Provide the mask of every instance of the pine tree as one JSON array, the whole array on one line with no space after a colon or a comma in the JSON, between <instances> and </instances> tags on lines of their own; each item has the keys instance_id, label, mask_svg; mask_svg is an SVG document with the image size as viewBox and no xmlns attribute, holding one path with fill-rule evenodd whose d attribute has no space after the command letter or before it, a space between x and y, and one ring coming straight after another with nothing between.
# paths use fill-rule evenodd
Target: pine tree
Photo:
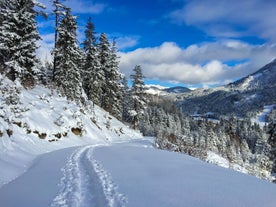
<instances>
[{"instance_id":1,"label":"pine tree","mask_svg":"<svg viewBox=\"0 0 276 207\"><path fill-rule=\"evenodd\" d=\"M37 60L35 57L35 50L37 49L36 42L40 37L38 33L37 28L36 18L38 13L34 10L35 6L41 6L39 3L33 0L14 0L10 1L4 0L6 1L1 2L1 9L0 16L1 20L0 31L1 29L0 38L0 51L2 70L11 80L19 79L25 87L33 86L35 82L35 72L34 66Z\"/></svg>"},{"instance_id":2,"label":"pine tree","mask_svg":"<svg viewBox=\"0 0 276 207\"><path fill-rule=\"evenodd\" d=\"M123 111L122 106L123 93L124 88L122 83L123 77L123 73L122 75L119 71L119 62L118 60L116 43L117 42L113 41L110 52L110 66L109 64L110 69L106 71L106 83L109 87L109 100L108 104L109 112L114 116L120 120L122 120L122 115Z\"/></svg>"},{"instance_id":3,"label":"pine tree","mask_svg":"<svg viewBox=\"0 0 276 207\"><path fill-rule=\"evenodd\" d=\"M3 24L6 8L7 10L7 1L2 0L4 1L0 1L0 27L1 29ZM5 58L6 57L2 55L1 50L0 51L0 73L3 74L4 72ZM0 48L4 46L1 45L4 44L0 42Z\"/></svg>"},{"instance_id":4,"label":"pine tree","mask_svg":"<svg viewBox=\"0 0 276 207\"><path fill-rule=\"evenodd\" d=\"M101 101L101 107L112 114L112 115L121 120L122 118L122 94L123 88L122 81L123 75L119 71L119 63L117 55L117 50L115 40L111 46L107 37L105 33L102 33L100 37L99 46L99 51L100 71L103 71L104 79L101 85L102 92Z\"/></svg>"},{"instance_id":5,"label":"pine tree","mask_svg":"<svg viewBox=\"0 0 276 207\"><path fill-rule=\"evenodd\" d=\"M83 56L81 51L77 43L76 29L77 29L76 17L72 16L69 8L67 8L65 16L62 20L58 29L58 34L59 34L56 46L54 50L54 55L56 62L55 79L56 85L60 86L67 98L71 100L75 99L76 100L80 100L82 96L82 83L80 73L80 69L82 66L82 60Z\"/></svg>"},{"instance_id":6,"label":"pine tree","mask_svg":"<svg viewBox=\"0 0 276 207\"><path fill-rule=\"evenodd\" d=\"M92 21L92 19L90 16L89 18L86 25L85 34L85 39L83 43L83 48L85 53L88 53L90 49L92 46L96 46L96 42L97 40L96 36L95 27Z\"/></svg>"},{"instance_id":7,"label":"pine tree","mask_svg":"<svg viewBox=\"0 0 276 207\"><path fill-rule=\"evenodd\" d=\"M122 120L130 123L131 119L129 112L131 109L131 98L130 89L128 85L128 81L124 75L122 82L123 88L122 106Z\"/></svg>"},{"instance_id":8,"label":"pine tree","mask_svg":"<svg viewBox=\"0 0 276 207\"><path fill-rule=\"evenodd\" d=\"M146 106L147 100L146 102L145 92L144 75L143 77L141 66L138 65L133 68L134 74L131 75L132 83L132 93L131 91L132 97L132 109L133 109L130 114L131 114L132 118L132 123L135 130L138 126L139 119L143 114L143 112Z\"/></svg>"},{"instance_id":9,"label":"pine tree","mask_svg":"<svg viewBox=\"0 0 276 207\"><path fill-rule=\"evenodd\" d=\"M98 56L98 50L96 42L95 31L94 25L92 22L91 18L89 18L86 27L85 33L85 37L86 37L83 43L83 49L85 53L86 57L85 58L85 63L82 72L83 87L89 99L93 101L93 103L98 104L100 104L100 97L102 93L101 90L101 84L104 79L104 75L102 70L101 72L100 64Z\"/></svg>"},{"instance_id":10,"label":"pine tree","mask_svg":"<svg viewBox=\"0 0 276 207\"><path fill-rule=\"evenodd\" d=\"M268 126L268 133L269 137L268 139L268 143L271 147L270 157L273 163L272 173L276 174L276 121L274 120L275 121L271 121ZM276 180L273 181L276 182Z\"/></svg>"},{"instance_id":11,"label":"pine tree","mask_svg":"<svg viewBox=\"0 0 276 207\"><path fill-rule=\"evenodd\" d=\"M108 85L108 81L105 79L109 78L110 66L110 52L111 54L110 48L110 44L108 39L105 33L102 33L100 36L98 48L99 50L100 72L102 73L104 78L103 80L100 84L101 88L101 92L100 103L101 107L107 111L111 110L110 109L109 106L110 96L109 98L110 90L110 89Z\"/></svg>"},{"instance_id":12,"label":"pine tree","mask_svg":"<svg viewBox=\"0 0 276 207\"><path fill-rule=\"evenodd\" d=\"M64 17L68 8L60 2L66 1L64 0L51 0L53 1L53 5L54 9L53 12L55 16L55 28L54 45L54 50L57 46L58 36L58 32L60 25L61 21ZM56 62L56 57L54 54L53 63L53 73L52 77L54 81L55 80Z\"/></svg>"}]
</instances>

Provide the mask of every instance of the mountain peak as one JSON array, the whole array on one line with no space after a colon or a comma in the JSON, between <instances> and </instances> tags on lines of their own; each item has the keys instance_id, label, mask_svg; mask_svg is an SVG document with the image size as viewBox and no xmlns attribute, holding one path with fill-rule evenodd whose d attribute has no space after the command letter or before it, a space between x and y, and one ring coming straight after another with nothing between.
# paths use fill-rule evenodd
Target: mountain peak
<instances>
[{"instance_id":1,"label":"mountain peak","mask_svg":"<svg viewBox=\"0 0 276 207\"><path fill-rule=\"evenodd\" d=\"M229 84L225 87L229 87L236 90L243 90L241 91L248 90L259 89L268 87L272 87L275 86L276 82L276 59L274 59L274 60L261 68L255 72L239 80Z\"/></svg>"}]
</instances>

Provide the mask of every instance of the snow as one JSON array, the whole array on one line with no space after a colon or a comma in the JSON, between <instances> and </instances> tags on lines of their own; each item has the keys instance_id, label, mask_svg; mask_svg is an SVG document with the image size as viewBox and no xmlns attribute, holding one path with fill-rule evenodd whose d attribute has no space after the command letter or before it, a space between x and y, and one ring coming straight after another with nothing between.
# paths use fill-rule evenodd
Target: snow
<instances>
[{"instance_id":1,"label":"snow","mask_svg":"<svg viewBox=\"0 0 276 207\"><path fill-rule=\"evenodd\" d=\"M276 105L267 105L269 106L264 106L264 107L263 111L258 114L257 117L252 119L252 122L255 123L259 124L262 128L263 127L267 124L269 124L266 121L266 116L268 113L272 113L271 112L275 106Z\"/></svg>"},{"instance_id":2,"label":"snow","mask_svg":"<svg viewBox=\"0 0 276 207\"><path fill-rule=\"evenodd\" d=\"M50 207L67 206L76 206L87 207L93 204L96 206L114 206L115 202L117 206L122 206L122 202L124 201L123 196L117 194L114 186L110 180L107 173L103 170L96 160L93 160L92 151L92 146L88 146L79 149L74 152L69 159L63 171L63 175L60 186L60 190Z\"/></svg>"},{"instance_id":3,"label":"snow","mask_svg":"<svg viewBox=\"0 0 276 207\"><path fill-rule=\"evenodd\" d=\"M245 90L249 88L248 87L250 86L250 84L254 79L254 77L253 76L249 76L249 78L248 76L240 87L241 90Z\"/></svg>"},{"instance_id":4,"label":"snow","mask_svg":"<svg viewBox=\"0 0 276 207\"><path fill-rule=\"evenodd\" d=\"M17 206L38 206L42 207L73 206L79 207L94 206L103 206L114 207L119 206L136 207L155 206L162 207L179 206L204 207L208 206L213 207L258 207L263 206L274 207L276 200L275 194L276 188L275 184L250 176L209 164L192 157L182 154L153 149L151 139L131 140L117 143L88 145L80 147L67 148L47 153L38 157L28 171L10 183L0 188L0 195L1 205L6 207Z\"/></svg>"},{"instance_id":5,"label":"snow","mask_svg":"<svg viewBox=\"0 0 276 207\"><path fill-rule=\"evenodd\" d=\"M98 107L86 106L81 106L67 100L54 90L39 86L27 91L0 77L1 81L0 104L1 111L0 118L0 130L2 134L0 138L0 200L1 206L10 207L18 206L63 207L69 206L84 207L89 206L130 207L161 206L222 207L241 207L245 206L256 207L262 206L269 207L275 206L276 200L276 185L262 180L227 169L212 165L183 154L158 150L152 147L153 140L149 138L143 138L140 133L131 129ZM20 90L18 103L13 105L6 105L8 93L12 86ZM226 161L214 154L209 153L209 160L216 160L217 163L227 165ZM72 132L73 127L78 127L82 130L79 136ZM38 138L43 132L48 136L42 138ZM10 137L7 132L7 128L13 132ZM57 133L62 134L60 138L55 137Z\"/></svg>"},{"instance_id":6,"label":"snow","mask_svg":"<svg viewBox=\"0 0 276 207\"><path fill-rule=\"evenodd\" d=\"M241 166L237 164L231 163L226 159L215 153L211 151L208 151L207 153L207 157L205 161L208 163L214 164L221 167L225 168L232 169L241 173L248 174L249 174L248 170Z\"/></svg>"},{"instance_id":7,"label":"snow","mask_svg":"<svg viewBox=\"0 0 276 207\"><path fill-rule=\"evenodd\" d=\"M230 164L228 160L215 153L211 151L209 151L208 150L207 155L206 161L209 163L210 163L226 168L230 168Z\"/></svg>"},{"instance_id":8,"label":"snow","mask_svg":"<svg viewBox=\"0 0 276 207\"><path fill-rule=\"evenodd\" d=\"M0 188L14 179L27 170L32 164L34 159L39 155L56 150L74 146L78 146L90 144L100 144L107 143L111 141L128 139L141 137L140 133L132 130L128 127L120 122L115 118L110 116L107 112L96 106L93 109L92 105L85 107L78 106L76 103L69 101L54 90L39 85L32 89L28 90L23 89L18 83L14 83L0 76L0 131L3 135L0 138ZM6 104L7 97L14 92L14 88L20 91L18 104L10 105ZM73 127L78 127L82 129L82 133L78 136L71 132ZM39 139L39 134L47 134L44 139ZM7 133L8 128L14 133L9 137ZM107 122L110 122L110 126L107 130ZM58 133L62 136L59 138L55 137Z\"/></svg>"},{"instance_id":9,"label":"snow","mask_svg":"<svg viewBox=\"0 0 276 207\"><path fill-rule=\"evenodd\" d=\"M135 144L131 143L120 144L106 147L98 147L94 149L94 159L98 160L102 165L112 176L113 181L118 185L118 191L124 194L127 198L127 206L132 207L157 206L162 207L175 206L185 206L204 207L208 206L217 207L239 207L243 206L258 207L263 206L270 207L275 206L276 196L275 198L276 185L240 173L205 163L199 160L182 154L162 151L149 147L145 147L144 142L140 147L137 141Z\"/></svg>"},{"instance_id":10,"label":"snow","mask_svg":"<svg viewBox=\"0 0 276 207\"><path fill-rule=\"evenodd\" d=\"M74 151L74 148L66 148L68 149L58 150L51 153L47 153L39 157L33 161L33 165L31 167L28 171L18 178L8 184L3 186L0 190L0 196L1 206L9 207L24 206L30 206L49 207L53 199L58 191L58 183L62 174L61 168L66 164L66 160L69 155ZM1 172L3 169L1 165Z\"/></svg>"}]
</instances>

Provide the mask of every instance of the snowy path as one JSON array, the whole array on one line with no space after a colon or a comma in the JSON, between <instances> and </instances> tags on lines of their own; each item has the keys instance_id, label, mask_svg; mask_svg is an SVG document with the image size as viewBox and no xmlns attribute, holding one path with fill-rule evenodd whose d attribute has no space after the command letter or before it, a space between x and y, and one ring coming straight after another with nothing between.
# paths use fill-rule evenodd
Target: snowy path
<instances>
[{"instance_id":1,"label":"snowy path","mask_svg":"<svg viewBox=\"0 0 276 207\"><path fill-rule=\"evenodd\" d=\"M0 188L0 206L11 207L17 207L21 206L26 207L79 207L123 207L126 202L126 198L121 194L117 192L117 187L113 182L111 176L102 168L101 164L94 160L92 155L94 146L84 146L86 147L70 148L56 151L43 155L35 161L33 166L25 173L10 183Z\"/></svg>"},{"instance_id":2,"label":"snowy path","mask_svg":"<svg viewBox=\"0 0 276 207\"><path fill-rule=\"evenodd\" d=\"M76 150L71 156L68 162L63 170L63 177L60 185L61 189L51 206L54 207L66 206L83 207L92 207L107 206L111 207L122 206L125 201L124 195L119 194L116 190L116 185L112 181L110 176L108 175L97 161L93 159L92 154L93 146L88 146L83 148Z\"/></svg>"},{"instance_id":3,"label":"snowy path","mask_svg":"<svg viewBox=\"0 0 276 207\"><path fill-rule=\"evenodd\" d=\"M41 156L35 160L33 165L24 174L1 188L0 189L0 206L3 207L49 207L58 190L57 184L62 176L61 168L66 164L67 157L71 156L69 155L77 148L69 148L61 150L55 151Z\"/></svg>"},{"instance_id":4,"label":"snowy path","mask_svg":"<svg viewBox=\"0 0 276 207\"><path fill-rule=\"evenodd\" d=\"M158 150L151 147L151 142L147 140L133 140L126 143L120 143L107 146L98 145L64 149L45 154L38 158L32 167L25 173L10 183L0 188L0 206L7 207L124 207L173 207L234 207L262 207L275 207L276 199L276 185L242 174L233 171L208 164L191 157L181 154Z\"/></svg>"}]
</instances>

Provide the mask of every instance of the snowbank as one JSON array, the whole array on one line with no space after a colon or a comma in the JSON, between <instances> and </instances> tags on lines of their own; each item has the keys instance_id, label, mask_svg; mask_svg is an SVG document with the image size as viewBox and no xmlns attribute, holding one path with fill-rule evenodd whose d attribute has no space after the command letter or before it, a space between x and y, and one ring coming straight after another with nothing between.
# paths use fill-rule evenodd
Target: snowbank
<instances>
[{"instance_id":1,"label":"snowbank","mask_svg":"<svg viewBox=\"0 0 276 207\"><path fill-rule=\"evenodd\" d=\"M4 184L12 180L27 169L31 165L34 158L41 154L64 148L83 145L99 143L119 142L134 137L143 137L140 133L129 128L100 108L88 102L87 106L80 106L73 102L69 101L55 90L44 87L39 85L32 89L28 90L23 89L19 83L14 83L4 78L0 77L0 145L0 187Z\"/></svg>"}]
</instances>

